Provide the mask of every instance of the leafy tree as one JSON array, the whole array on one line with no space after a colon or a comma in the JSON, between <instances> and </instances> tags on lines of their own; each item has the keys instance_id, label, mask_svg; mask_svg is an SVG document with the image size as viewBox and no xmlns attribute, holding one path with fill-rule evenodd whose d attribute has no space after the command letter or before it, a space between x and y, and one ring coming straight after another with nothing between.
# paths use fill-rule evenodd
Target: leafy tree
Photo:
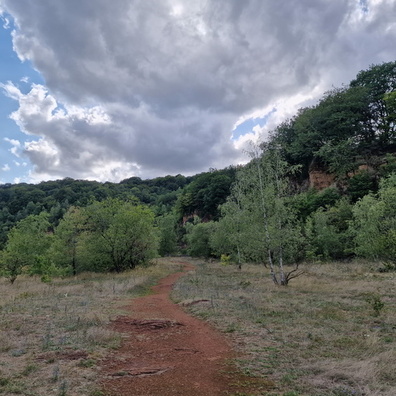
<instances>
[{"instance_id":1,"label":"leafy tree","mask_svg":"<svg viewBox=\"0 0 396 396\"><path fill-rule=\"evenodd\" d=\"M156 221L158 225L160 235L159 250L159 255L164 256L169 255L175 253L177 250L177 234L176 230L177 224L177 217L172 213L167 214L157 218Z\"/></svg>"},{"instance_id":2,"label":"leafy tree","mask_svg":"<svg viewBox=\"0 0 396 396\"><path fill-rule=\"evenodd\" d=\"M308 250L308 255L317 258L327 260L332 259L336 260L346 258L351 255L352 243L349 231L349 224L352 218L352 206L346 199L342 199L334 206L324 208L320 208L307 219L305 230L309 245Z\"/></svg>"},{"instance_id":3,"label":"leafy tree","mask_svg":"<svg viewBox=\"0 0 396 396\"><path fill-rule=\"evenodd\" d=\"M53 242L49 253L52 261L56 267L61 268L67 273L71 273L75 275L80 272L81 262L81 256L78 251L79 247L80 238L86 227L87 219L80 207L70 207L61 220L59 224L56 228L54 234Z\"/></svg>"},{"instance_id":4,"label":"leafy tree","mask_svg":"<svg viewBox=\"0 0 396 396\"><path fill-rule=\"evenodd\" d=\"M225 202L230 192L230 188L235 176L235 169L231 167L220 171L215 170L197 175L195 179L185 188L179 197L176 207L180 218L196 215L206 220L210 219L217 220L220 214L219 210L219 206Z\"/></svg>"},{"instance_id":5,"label":"leafy tree","mask_svg":"<svg viewBox=\"0 0 396 396\"><path fill-rule=\"evenodd\" d=\"M369 194L355 204L353 211L353 221L351 225L351 229L355 237L355 253L360 256L375 260L389 260L396 263L396 173L380 181L380 188L377 195Z\"/></svg>"},{"instance_id":6,"label":"leafy tree","mask_svg":"<svg viewBox=\"0 0 396 396\"><path fill-rule=\"evenodd\" d=\"M296 212L297 217L304 222L309 216L320 208L324 209L335 204L341 197L339 192L336 188L330 187L320 191L314 189L310 189L307 191L294 195L291 199L290 204Z\"/></svg>"},{"instance_id":7,"label":"leafy tree","mask_svg":"<svg viewBox=\"0 0 396 396\"><path fill-rule=\"evenodd\" d=\"M157 253L158 240L156 230L154 226L154 214L148 207L132 202L125 202L115 199L108 199L101 202L96 202L85 208L83 213L87 218L87 228L80 238L82 259L86 270L99 271L109 271L120 272L128 269L132 269L139 265L147 264Z\"/></svg>"},{"instance_id":8,"label":"leafy tree","mask_svg":"<svg viewBox=\"0 0 396 396\"><path fill-rule=\"evenodd\" d=\"M378 183L375 176L374 172L365 171L361 171L352 176L348 181L347 195L350 197L352 202L355 202L359 199L363 197L371 192L376 192L378 188Z\"/></svg>"},{"instance_id":9,"label":"leafy tree","mask_svg":"<svg viewBox=\"0 0 396 396\"><path fill-rule=\"evenodd\" d=\"M368 70L360 71L355 79L350 84L351 87L364 87L367 89L369 117L366 124L366 128L370 130L382 149L395 143L396 126L393 119L394 109L394 93L396 90L396 61L371 66Z\"/></svg>"},{"instance_id":10,"label":"leafy tree","mask_svg":"<svg viewBox=\"0 0 396 396\"><path fill-rule=\"evenodd\" d=\"M238 221L234 228L229 228L234 237L229 237L230 245L241 254L241 250L245 259L262 262L269 267L272 280L276 285L287 285L290 280L300 274L297 263L295 268L288 272L284 269L286 264L295 263L301 243L301 234L296 215L289 203L290 186L288 176L292 170L281 157L279 150L275 147L262 145L262 154L259 147L254 147L250 164L238 172L235 184L230 197L225 207L224 215L221 222L231 224L235 215L238 214Z\"/></svg>"},{"instance_id":11,"label":"leafy tree","mask_svg":"<svg viewBox=\"0 0 396 396\"><path fill-rule=\"evenodd\" d=\"M51 236L48 232L50 225L48 221L48 214L43 212L39 215L31 215L20 221L12 228L8 235L8 239L4 250L1 257L1 268L4 275L9 278L12 284L18 276L24 271L34 274L39 274L44 275L48 270L49 263L46 254L51 242Z\"/></svg>"},{"instance_id":12,"label":"leafy tree","mask_svg":"<svg viewBox=\"0 0 396 396\"><path fill-rule=\"evenodd\" d=\"M210 244L210 239L213 232L215 226L213 221L204 223L196 222L196 224L191 223L187 224L187 231L186 238L188 245L188 254L192 256L199 257L209 258L212 254L212 250Z\"/></svg>"}]
</instances>

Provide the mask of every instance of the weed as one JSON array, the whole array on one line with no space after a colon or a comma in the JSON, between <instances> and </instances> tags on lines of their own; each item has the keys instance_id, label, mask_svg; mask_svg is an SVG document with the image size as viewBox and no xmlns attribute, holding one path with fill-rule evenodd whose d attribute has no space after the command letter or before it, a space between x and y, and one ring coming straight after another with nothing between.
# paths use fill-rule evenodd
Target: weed
<instances>
[{"instance_id":1,"label":"weed","mask_svg":"<svg viewBox=\"0 0 396 396\"><path fill-rule=\"evenodd\" d=\"M78 364L79 367L90 368L95 366L96 364L96 360L92 359L83 359L85 360L81 360Z\"/></svg>"},{"instance_id":2,"label":"weed","mask_svg":"<svg viewBox=\"0 0 396 396\"><path fill-rule=\"evenodd\" d=\"M10 382L11 381L7 378L0 377L0 387L3 387L9 384Z\"/></svg>"},{"instance_id":3,"label":"weed","mask_svg":"<svg viewBox=\"0 0 396 396\"><path fill-rule=\"evenodd\" d=\"M30 364L27 365L21 373L22 376L27 376L34 372L38 370L38 366L35 364L30 363Z\"/></svg>"},{"instance_id":4,"label":"weed","mask_svg":"<svg viewBox=\"0 0 396 396\"><path fill-rule=\"evenodd\" d=\"M381 312L385 305L381 298L382 297L377 294L374 294L374 293L367 296L366 299L367 302L373 310L373 316L376 317L380 316Z\"/></svg>"},{"instance_id":5,"label":"weed","mask_svg":"<svg viewBox=\"0 0 396 396\"><path fill-rule=\"evenodd\" d=\"M67 390L68 386L67 381L63 381L60 386L59 389L58 396L67 396Z\"/></svg>"},{"instance_id":6,"label":"weed","mask_svg":"<svg viewBox=\"0 0 396 396\"><path fill-rule=\"evenodd\" d=\"M105 394L100 390L94 390L90 392L89 396L105 396Z\"/></svg>"},{"instance_id":7,"label":"weed","mask_svg":"<svg viewBox=\"0 0 396 396\"><path fill-rule=\"evenodd\" d=\"M52 372L51 381L53 382L57 382L59 379L60 373L60 369L58 365L56 365L53 370Z\"/></svg>"}]
</instances>

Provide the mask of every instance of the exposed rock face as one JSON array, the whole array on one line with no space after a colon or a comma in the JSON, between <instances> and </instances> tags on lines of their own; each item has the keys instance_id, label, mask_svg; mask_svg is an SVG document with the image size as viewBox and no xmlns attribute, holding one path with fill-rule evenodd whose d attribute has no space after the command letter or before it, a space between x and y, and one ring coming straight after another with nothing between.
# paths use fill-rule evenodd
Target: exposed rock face
<instances>
[{"instance_id":1,"label":"exposed rock face","mask_svg":"<svg viewBox=\"0 0 396 396\"><path fill-rule=\"evenodd\" d=\"M334 184L335 180L335 176L334 175L319 169L313 169L309 171L309 184L310 188L313 188L317 190L322 190L329 187Z\"/></svg>"},{"instance_id":2,"label":"exposed rock face","mask_svg":"<svg viewBox=\"0 0 396 396\"><path fill-rule=\"evenodd\" d=\"M336 176L328 171L327 165L322 162L318 157L315 157L310 164L309 169L309 188L313 188L320 191L331 186L335 183Z\"/></svg>"}]
</instances>

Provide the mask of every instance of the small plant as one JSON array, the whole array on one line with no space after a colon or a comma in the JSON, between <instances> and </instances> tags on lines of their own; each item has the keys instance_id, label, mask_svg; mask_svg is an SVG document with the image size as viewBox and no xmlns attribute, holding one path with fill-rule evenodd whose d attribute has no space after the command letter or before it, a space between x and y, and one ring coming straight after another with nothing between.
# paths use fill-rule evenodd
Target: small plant
<instances>
[{"instance_id":1,"label":"small plant","mask_svg":"<svg viewBox=\"0 0 396 396\"><path fill-rule=\"evenodd\" d=\"M60 386L59 389L59 391L58 396L66 396L67 394L67 382L65 381L63 381Z\"/></svg>"},{"instance_id":2,"label":"small plant","mask_svg":"<svg viewBox=\"0 0 396 396\"><path fill-rule=\"evenodd\" d=\"M366 300L373 310L373 316L376 317L380 316L381 312L385 305L383 301L381 300L381 296L380 296L376 294L372 294L367 296Z\"/></svg>"},{"instance_id":3,"label":"small plant","mask_svg":"<svg viewBox=\"0 0 396 396\"><path fill-rule=\"evenodd\" d=\"M60 373L60 369L58 365L54 367L52 374L51 381L53 382L57 382L59 379Z\"/></svg>"},{"instance_id":4,"label":"small plant","mask_svg":"<svg viewBox=\"0 0 396 396\"><path fill-rule=\"evenodd\" d=\"M390 262L385 262L383 263L382 264L382 268L381 266L378 270L378 272L383 273L396 272L396 263Z\"/></svg>"},{"instance_id":5,"label":"small plant","mask_svg":"<svg viewBox=\"0 0 396 396\"><path fill-rule=\"evenodd\" d=\"M222 254L221 257L220 261L222 265L227 266L225 265L229 265L231 260L231 256L226 254Z\"/></svg>"},{"instance_id":6,"label":"small plant","mask_svg":"<svg viewBox=\"0 0 396 396\"><path fill-rule=\"evenodd\" d=\"M83 359L85 360L81 360L78 365L79 367L90 368L95 366L96 364L96 360L92 359Z\"/></svg>"},{"instance_id":7,"label":"small plant","mask_svg":"<svg viewBox=\"0 0 396 396\"><path fill-rule=\"evenodd\" d=\"M51 275L45 274L41 276L41 281L44 283L50 283L52 282L52 278L49 276Z\"/></svg>"},{"instance_id":8,"label":"small plant","mask_svg":"<svg viewBox=\"0 0 396 396\"><path fill-rule=\"evenodd\" d=\"M27 376L32 373L36 371L37 371L38 368L37 365L33 364L28 364L22 372L21 374L24 376Z\"/></svg>"}]
</instances>

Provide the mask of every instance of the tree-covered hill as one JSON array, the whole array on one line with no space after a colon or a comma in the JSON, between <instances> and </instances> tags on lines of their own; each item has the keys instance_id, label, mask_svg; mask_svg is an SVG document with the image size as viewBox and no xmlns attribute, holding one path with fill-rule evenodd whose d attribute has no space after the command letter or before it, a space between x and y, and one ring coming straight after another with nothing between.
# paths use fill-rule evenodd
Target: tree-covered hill
<instances>
[{"instance_id":1,"label":"tree-covered hill","mask_svg":"<svg viewBox=\"0 0 396 396\"><path fill-rule=\"evenodd\" d=\"M396 62L388 62L362 71L346 86L328 91L315 106L301 109L296 115L273 130L268 141L257 146L252 153L252 160L247 165L206 172L187 177L181 175L161 177L149 180L132 177L117 183L76 180L70 178L33 184L0 184L0 263L3 268L32 271L43 274L66 270L74 273L84 270L122 270L145 262L157 253L164 255L179 252L208 257L213 256L236 262L240 266L246 261L268 264L274 283L285 284L299 273L298 262L309 259L321 260L346 259L357 256L386 261L386 268L396 268L396 220L395 198L396 189ZM310 188L310 178L314 171L328 175L326 188L320 191ZM283 266L294 263L295 268L288 272Z\"/></svg>"},{"instance_id":2,"label":"tree-covered hill","mask_svg":"<svg viewBox=\"0 0 396 396\"><path fill-rule=\"evenodd\" d=\"M301 164L303 177L307 177L311 163L320 162L329 172L334 173L339 177L345 177L348 173L356 170L360 164L365 164L376 168L382 163L381 158L388 153L394 153L396 149L396 61L374 66L367 70L361 71L349 85L341 88L336 88L326 93L317 105L302 109L292 118L279 125L272 134L272 141L280 146L287 161L291 164Z\"/></svg>"}]
</instances>

